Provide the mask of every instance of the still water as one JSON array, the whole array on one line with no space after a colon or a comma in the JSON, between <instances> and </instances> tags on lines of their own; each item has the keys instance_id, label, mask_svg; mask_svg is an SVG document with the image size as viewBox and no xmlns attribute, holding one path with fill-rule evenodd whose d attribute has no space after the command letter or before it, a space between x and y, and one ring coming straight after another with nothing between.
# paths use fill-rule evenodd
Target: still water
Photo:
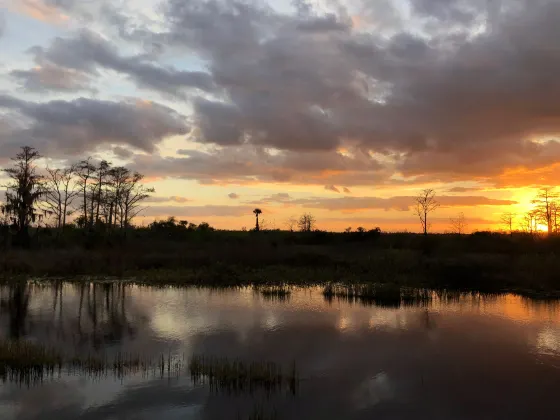
<instances>
[{"instance_id":1,"label":"still water","mask_svg":"<svg viewBox=\"0 0 560 420\"><path fill-rule=\"evenodd\" d=\"M270 300L249 289L220 291L205 289L155 288L105 283L101 284L28 285L1 289L1 338L21 338L81 354L127 352L157 358L163 354L186 359L193 355L225 356L251 361L272 361L286 366L295 361L300 379L296 395L289 392L230 393L211 391L208 386L192 382L188 374L155 375L143 372L117 377L113 375L61 374L30 385L6 381L0 385L0 419L105 419L109 420L180 419L498 419L557 418L560 383L560 304L552 302L539 302L511 295L484 297L476 295L437 297L425 305L391 308L324 299L320 289L295 289L288 300Z\"/></svg>"}]
</instances>

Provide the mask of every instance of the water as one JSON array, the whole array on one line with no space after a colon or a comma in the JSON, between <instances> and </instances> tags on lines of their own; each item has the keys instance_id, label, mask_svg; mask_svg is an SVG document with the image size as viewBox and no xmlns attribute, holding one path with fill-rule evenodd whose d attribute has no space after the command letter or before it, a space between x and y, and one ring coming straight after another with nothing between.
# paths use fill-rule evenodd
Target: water
<instances>
[{"instance_id":1,"label":"water","mask_svg":"<svg viewBox=\"0 0 560 420\"><path fill-rule=\"evenodd\" d=\"M511 295L488 297L470 295L432 300L428 305L393 308L369 306L337 300L326 302L319 289L296 289L288 300L269 300L249 289L225 291L124 286L115 284L79 285L66 284L57 286L33 285L0 289L0 331L3 338L23 338L78 354L129 352L148 358L171 357L187 361L192 354L238 357L248 361L272 361L286 367L295 360L300 381L295 395L285 390L269 393L262 391L232 393L211 391L207 385L195 384L187 373L144 371L122 376L61 373L32 385L7 381L0 386L0 419L136 419L250 419L261 413L268 419L523 419L555 415L560 384L560 306L553 302L539 302Z\"/></svg>"}]
</instances>

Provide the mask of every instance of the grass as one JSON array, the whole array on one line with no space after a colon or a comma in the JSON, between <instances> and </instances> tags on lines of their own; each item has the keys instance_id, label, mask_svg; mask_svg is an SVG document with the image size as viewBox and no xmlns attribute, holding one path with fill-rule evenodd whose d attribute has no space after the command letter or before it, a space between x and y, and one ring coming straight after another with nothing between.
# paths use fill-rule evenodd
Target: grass
<instances>
[{"instance_id":1,"label":"grass","mask_svg":"<svg viewBox=\"0 0 560 420\"><path fill-rule=\"evenodd\" d=\"M269 300L276 300L283 301L288 300L291 295L291 289L287 286L283 284L275 285L254 286L254 290L256 291L266 299Z\"/></svg>"},{"instance_id":2,"label":"grass","mask_svg":"<svg viewBox=\"0 0 560 420\"><path fill-rule=\"evenodd\" d=\"M378 306L393 307L399 307L401 304L406 305L423 305L431 302L432 296L432 292L428 290L424 289L402 288L394 284L331 284L324 287L323 291L323 295L327 301L331 301L335 298L345 300L351 302L359 302L363 304L373 304Z\"/></svg>"},{"instance_id":3,"label":"grass","mask_svg":"<svg viewBox=\"0 0 560 420\"><path fill-rule=\"evenodd\" d=\"M68 356L58 350L27 341L1 340L0 345L0 378L3 382L7 381L30 385L61 374L77 374L97 377L110 375L119 378L138 373L149 374L155 377L178 376L188 372L194 383L208 383L212 391L241 392L251 392L261 388L268 393L285 390L295 394L299 380L294 362L287 370L272 362L249 362L241 360L194 355L186 365L183 360L163 355L155 359L143 359L137 355L118 353L111 359L102 355L76 355Z\"/></svg>"},{"instance_id":4,"label":"grass","mask_svg":"<svg viewBox=\"0 0 560 420\"><path fill-rule=\"evenodd\" d=\"M194 383L208 383L213 390L224 390L230 392L250 392L260 388L268 392L286 389L295 394L297 389L298 379L294 362L290 369L285 370L278 364L271 362L246 362L241 360L206 356L194 356L189 363L189 370Z\"/></svg>"},{"instance_id":5,"label":"grass","mask_svg":"<svg viewBox=\"0 0 560 420\"><path fill-rule=\"evenodd\" d=\"M76 238L70 238L65 242L42 242L36 249L26 250L11 248L0 253L0 277L9 282L31 278L63 278L77 281L94 278L110 278L150 285L191 285L205 287L225 287L256 286L262 289L263 297L283 299L288 297L289 286L325 285L330 283L371 285L378 301L396 302L396 288L497 292L514 292L529 296L560 297L560 237L543 238L526 235L505 235L485 233L461 235L367 234L343 234L316 232L307 234L284 232L213 232L173 235L156 235L139 229L131 232L126 241L113 244L111 238L100 238L98 244L85 246ZM359 290L360 299L364 300L371 294L366 290ZM394 285L382 291L372 285ZM413 299L405 295L401 302Z\"/></svg>"}]
</instances>

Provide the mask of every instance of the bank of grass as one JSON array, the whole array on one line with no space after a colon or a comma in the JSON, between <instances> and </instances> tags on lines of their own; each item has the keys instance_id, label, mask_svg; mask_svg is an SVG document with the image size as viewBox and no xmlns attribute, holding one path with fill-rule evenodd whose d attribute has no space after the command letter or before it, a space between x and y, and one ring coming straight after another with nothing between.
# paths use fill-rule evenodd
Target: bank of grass
<instances>
[{"instance_id":1,"label":"bank of grass","mask_svg":"<svg viewBox=\"0 0 560 420\"><path fill-rule=\"evenodd\" d=\"M59 278L78 281L94 278L113 278L155 285L189 285L218 287L295 285L300 286L338 284L393 285L401 288L466 290L486 292L501 292L510 291L538 297L560 297L560 237L545 238L528 235L510 235L483 233L468 235L431 235L363 233L342 234L317 232L307 234L284 232L227 232L223 231L174 235L154 235L138 229L125 239L103 238L86 246L77 240L68 240L62 244L47 241L31 250L5 249L0 255L0 277L9 282L30 277ZM280 296L273 289L267 296Z\"/></svg>"},{"instance_id":2,"label":"bank of grass","mask_svg":"<svg viewBox=\"0 0 560 420\"><path fill-rule=\"evenodd\" d=\"M182 359L163 354L153 359L118 352L113 358L103 355L68 355L61 351L41 344L22 340L0 340L0 378L3 382L10 381L28 385L63 374L77 374L96 377L111 375L118 378L137 373L148 374L162 377L189 374L194 383L208 384L212 390L230 392L249 392L261 389L268 392L287 390L295 395L299 380L295 363L285 369L280 365L270 361L248 361L201 355L193 355L186 364Z\"/></svg>"}]
</instances>

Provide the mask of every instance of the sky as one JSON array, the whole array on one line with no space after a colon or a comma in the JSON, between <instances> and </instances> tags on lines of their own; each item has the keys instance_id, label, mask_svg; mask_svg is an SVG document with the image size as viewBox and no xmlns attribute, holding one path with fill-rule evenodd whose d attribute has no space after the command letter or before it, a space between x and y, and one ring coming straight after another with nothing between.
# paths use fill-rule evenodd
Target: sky
<instances>
[{"instance_id":1,"label":"sky","mask_svg":"<svg viewBox=\"0 0 560 420\"><path fill-rule=\"evenodd\" d=\"M138 223L143 224L172 215L196 223L204 221L224 230L254 226L253 208L261 208L265 228L285 228L288 218L310 212L315 216L318 228L332 230L381 227L384 231L420 231L421 225L413 213L414 197L425 188L434 188L441 206L432 217L433 231L448 231L451 219L463 212L470 230L500 229L500 216L505 212L526 213L539 187L556 185L560 172L560 0L21 0L0 0L0 166L5 167L21 145L36 147L54 167L92 156L140 171L156 190Z\"/></svg>"}]
</instances>

